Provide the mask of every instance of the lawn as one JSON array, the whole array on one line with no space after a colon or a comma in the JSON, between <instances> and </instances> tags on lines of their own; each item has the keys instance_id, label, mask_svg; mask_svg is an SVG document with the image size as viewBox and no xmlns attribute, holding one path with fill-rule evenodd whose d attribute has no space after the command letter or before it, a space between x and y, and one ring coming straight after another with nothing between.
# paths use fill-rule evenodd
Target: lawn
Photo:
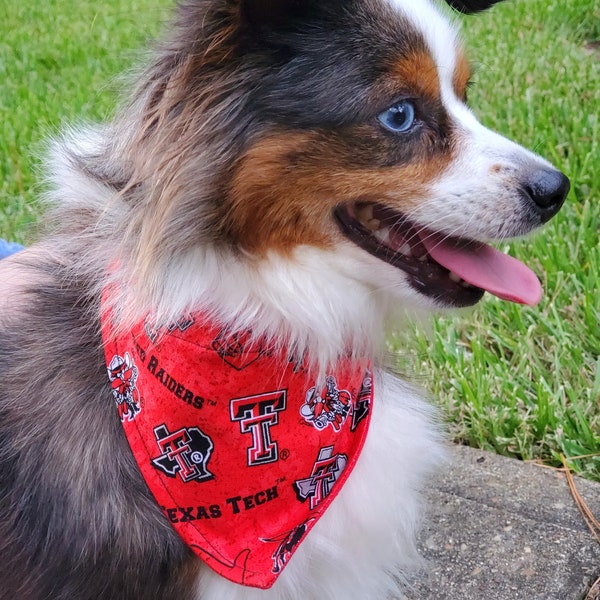
<instances>
[{"instance_id":1,"label":"lawn","mask_svg":"<svg viewBox=\"0 0 600 600\"><path fill-rule=\"evenodd\" d=\"M508 455L560 465L560 454L570 457L573 470L600 480L600 2L596 0L517 0L500 4L481 18L464 20L464 31L477 72L469 99L482 122L547 157L572 178L572 191L562 212L536 236L505 247L540 274L546 295L538 307L524 308L488 297L474 310L456 319L440 318L430 327L420 327L416 346L410 342L411 353L401 353L400 366L429 388L442 406L454 439ZM402 337L393 346L405 348Z\"/></svg>"},{"instance_id":2,"label":"lawn","mask_svg":"<svg viewBox=\"0 0 600 600\"><path fill-rule=\"evenodd\" d=\"M451 318L441 317L428 325L412 326L391 340L401 371L428 389L448 420L448 429L456 440L510 455L559 465L561 454L571 458L570 464L578 473L600 480L600 174L600 4L598 0L511 0L476 18L464 18L464 32L477 72L469 100L484 123L549 158L572 178L573 188L565 208L539 235L504 247L533 267L540 276L547 293L536 308L519 307L488 297L475 309ZM37 160L46 138L66 123L107 118L115 107L122 76L140 57L139 49L158 31L169 13L170 0L21 0L17 3L1 0L5 7L0 33L0 236L27 243L32 239L31 226L40 211L35 199L39 189Z\"/></svg>"}]
</instances>

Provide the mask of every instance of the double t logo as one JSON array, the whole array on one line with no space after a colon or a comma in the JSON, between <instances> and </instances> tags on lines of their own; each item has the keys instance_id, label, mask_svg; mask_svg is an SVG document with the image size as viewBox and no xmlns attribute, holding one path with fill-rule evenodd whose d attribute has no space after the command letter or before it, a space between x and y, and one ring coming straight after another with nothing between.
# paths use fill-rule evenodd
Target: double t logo
<instances>
[{"instance_id":1,"label":"double t logo","mask_svg":"<svg viewBox=\"0 0 600 600\"><path fill-rule=\"evenodd\" d=\"M230 412L231 420L239 422L241 433L252 434L252 446L248 448L247 455L248 466L255 466L278 461L278 447L277 442L271 440L270 427L278 424L278 413L286 409L286 402L287 394L285 389L253 396L233 399L230 402Z\"/></svg>"}]
</instances>

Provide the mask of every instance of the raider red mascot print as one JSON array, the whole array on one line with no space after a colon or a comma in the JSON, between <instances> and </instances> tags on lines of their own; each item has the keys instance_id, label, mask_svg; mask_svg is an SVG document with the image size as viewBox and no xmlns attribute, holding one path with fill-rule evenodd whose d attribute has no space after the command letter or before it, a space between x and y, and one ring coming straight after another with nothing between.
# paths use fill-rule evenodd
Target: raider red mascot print
<instances>
[{"instance_id":1,"label":"raider red mascot print","mask_svg":"<svg viewBox=\"0 0 600 600\"><path fill-rule=\"evenodd\" d=\"M125 352L124 356L114 355L107 367L109 379L111 383L113 396L117 405L120 421L133 420L140 410L139 394L136 387L136 383L138 376L138 370L131 358L129 352Z\"/></svg>"}]
</instances>

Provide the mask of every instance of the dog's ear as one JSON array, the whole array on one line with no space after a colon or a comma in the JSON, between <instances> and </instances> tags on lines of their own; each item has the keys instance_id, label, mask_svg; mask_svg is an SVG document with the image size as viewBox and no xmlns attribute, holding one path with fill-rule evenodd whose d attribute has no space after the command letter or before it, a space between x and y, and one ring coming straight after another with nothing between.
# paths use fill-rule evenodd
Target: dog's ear
<instances>
[{"instance_id":1,"label":"dog's ear","mask_svg":"<svg viewBox=\"0 0 600 600\"><path fill-rule=\"evenodd\" d=\"M462 13L469 14L480 12L503 0L446 0L449 5Z\"/></svg>"},{"instance_id":2,"label":"dog's ear","mask_svg":"<svg viewBox=\"0 0 600 600\"><path fill-rule=\"evenodd\" d=\"M257 31L294 31L308 22L318 22L321 18L326 19L347 10L352 0L240 0L242 18Z\"/></svg>"},{"instance_id":3,"label":"dog's ear","mask_svg":"<svg viewBox=\"0 0 600 600\"><path fill-rule=\"evenodd\" d=\"M242 0L241 4L242 14L246 21L256 30L260 30L276 28L283 25L291 18L299 14L306 9L307 0Z\"/></svg>"}]
</instances>

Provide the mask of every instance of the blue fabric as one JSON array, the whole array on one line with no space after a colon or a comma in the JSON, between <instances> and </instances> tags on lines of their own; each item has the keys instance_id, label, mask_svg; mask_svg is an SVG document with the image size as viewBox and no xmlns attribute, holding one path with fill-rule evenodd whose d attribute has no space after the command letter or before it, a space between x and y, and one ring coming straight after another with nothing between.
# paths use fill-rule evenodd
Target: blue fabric
<instances>
[{"instance_id":1,"label":"blue fabric","mask_svg":"<svg viewBox=\"0 0 600 600\"><path fill-rule=\"evenodd\" d=\"M19 251L25 248L19 244L0 239L0 259L4 258Z\"/></svg>"}]
</instances>

